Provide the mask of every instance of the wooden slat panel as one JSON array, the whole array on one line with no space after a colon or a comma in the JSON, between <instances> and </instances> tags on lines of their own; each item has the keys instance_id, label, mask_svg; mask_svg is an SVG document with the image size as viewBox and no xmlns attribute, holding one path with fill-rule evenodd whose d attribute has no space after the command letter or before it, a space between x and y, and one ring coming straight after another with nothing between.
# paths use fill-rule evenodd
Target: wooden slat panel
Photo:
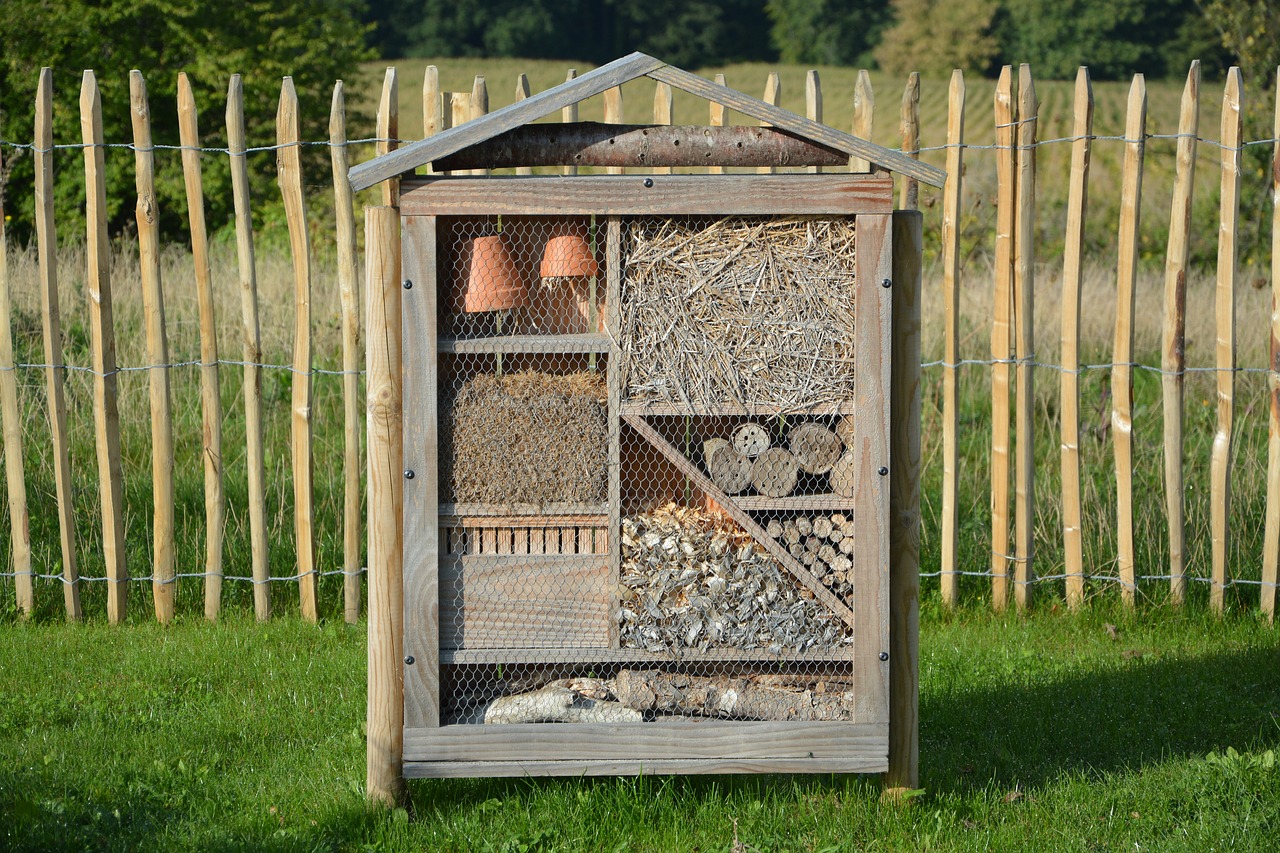
<instances>
[{"instance_id":1,"label":"wooden slat panel","mask_svg":"<svg viewBox=\"0 0 1280 853\"><path fill-rule=\"evenodd\" d=\"M886 176L848 175L763 175L675 175L644 177L583 176L574 178L431 178L403 183L402 209L405 215L500 215L518 211L532 215L600 214L619 215L739 214L832 214L889 213L892 209L892 179Z\"/></svg>"},{"instance_id":2,"label":"wooden slat panel","mask_svg":"<svg viewBox=\"0 0 1280 853\"><path fill-rule=\"evenodd\" d=\"M1019 70L1019 97L1016 159L1017 164L1014 266L1015 327L1017 364L1015 498L1016 559L1015 576L1015 601L1020 610L1030 605L1034 576L1034 525L1035 511L1034 488L1035 459L1034 448L1034 313L1036 136L1038 104L1029 65L1023 64Z\"/></svg>"},{"instance_id":3,"label":"wooden slat panel","mask_svg":"<svg viewBox=\"0 0 1280 853\"><path fill-rule=\"evenodd\" d=\"M450 556L439 560L439 605L440 647L447 649L556 646L608 646L616 588L609 575L608 562L597 557L568 554L533 556L498 555L487 553L480 555Z\"/></svg>"},{"instance_id":4,"label":"wooden slat panel","mask_svg":"<svg viewBox=\"0 0 1280 853\"><path fill-rule=\"evenodd\" d=\"M407 761L551 761L589 751L593 760L778 759L846 759L850 754L883 758L887 750L887 731L884 723L719 721L715 720L666 720L659 722L624 724L568 724L451 725L435 728L405 728L405 756Z\"/></svg>"},{"instance_id":5,"label":"wooden slat panel","mask_svg":"<svg viewBox=\"0 0 1280 853\"><path fill-rule=\"evenodd\" d=\"M997 145L997 227L995 243L994 300L992 335L992 429L991 472L991 541L992 605L995 610L1004 610L1008 600L1010 557L1009 492L1010 484L1010 377L1013 250L1015 216L1014 121L1015 112L1012 100L1012 75L1010 65L1001 70L995 94L995 114Z\"/></svg>"},{"instance_id":6,"label":"wooden slat panel","mask_svg":"<svg viewBox=\"0 0 1280 853\"><path fill-rule=\"evenodd\" d=\"M946 607L958 604L958 560L959 516L958 485L959 451L958 447L959 409L957 375L959 360L959 298L961 259L959 232L963 211L963 150L965 97L966 89L962 71L956 68L950 81L947 141L947 181L944 189L941 232L942 244L944 332L942 421L943 427L943 473L940 540L941 558L940 592Z\"/></svg>"},{"instance_id":7,"label":"wooden slat panel","mask_svg":"<svg viewBox=\"0 0 1280 853\"><path fill-rule=\"evenodd\" d=\"M642 775L751 774L810 773L817 774L870 774L884 772L888 765L873 749L863 754L851 754L839 759L731 759L610 761L574 760L539 762L477 762L469 761L447 762L438 761L408 762L404 765L405 778L546 777L616 776L631 777Z\"/></svg>"}]
</instances>

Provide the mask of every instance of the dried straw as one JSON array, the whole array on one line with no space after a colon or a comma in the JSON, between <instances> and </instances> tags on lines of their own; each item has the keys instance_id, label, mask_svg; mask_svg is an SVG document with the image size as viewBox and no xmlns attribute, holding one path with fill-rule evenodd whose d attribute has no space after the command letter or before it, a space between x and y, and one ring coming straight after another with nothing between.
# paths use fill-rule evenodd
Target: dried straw
<instances>
[{"instance_id":1,"label":"dried straw","mask_svg":"<svg viewBox=\"0 0 1280 853\"><path fill-rule=\"evenodd\" d=\"M855 227L852 219L730 217L718 219L641 219L631 223L624 242L622 368L628 398L696 407L734 405L745 410L769 409L787 413L853 398Z\"/></svg>"}]
</instances>

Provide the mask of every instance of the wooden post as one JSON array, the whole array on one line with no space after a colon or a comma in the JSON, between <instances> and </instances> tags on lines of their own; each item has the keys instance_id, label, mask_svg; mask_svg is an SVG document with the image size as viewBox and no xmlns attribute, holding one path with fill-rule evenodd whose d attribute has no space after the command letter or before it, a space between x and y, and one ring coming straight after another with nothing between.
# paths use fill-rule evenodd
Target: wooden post
<instances>
[{"instance_id":1,"label":"wooden post","mask_svg":"<svg viewBox=\"0 0 1280 853\"><path fill-rule=\"evenodd\" d=\"M561 117L563 123L576 123L578 120L578 104L576 102L562 108ZM563 167L563 174L567 176L572 176L577 174L577 166L567 165ZM576 69L568 69L566 77L566 82L572 81L577 76Z\"/></svg>"},{"instance_id":2,"label":"wooden post","mask_svg":"<svg viewBox=\"0 0 1280 853\"><path fill-rule=\"evenodd\" d=\"M342 318L343 395L344 405L344 559L344 620L352 625L359 621L361 595L361 552L363 540L360 494L361 464L361 409L359 397L360 329L356 235L353 198L348 177L349 166L343 81L336 81L332 97L329 131L336 220L337 269Z\"/></svg>"},{"instance_id":3,"label":"wooden post","mask_svg":"<svg viewBox=\"0 0 1280 853\"><path fill-rule=\"evenodd\" d=\"M1237 231L1240 189L1242 114L1242 87L1240 69L1233 66L1228 73L1224 94L1221 124L1221 191L1215 316L1216 326L1216 346L1217 424L1211 458L1211 481L1212 581L1210 591L1210 608L1217 614L1224 612L1230 538L1229 518L1231 497L1231 458L1234 435L1235 306L1234 293L1237 268Z\"/></svg>"},{"instance_id":4,"label":"wooden post","mask_svg":"<svg viewBox=\"0 0 1280 853\"><path fill-rule=\"evenodd\" d=\"M298 103L292 77L284 77L277 117L277 168L289 232L295 281L295 326L293 346L292 419L291 427L297 571L301 613L304 619L313 622L318 620L318 587L315 561L314 536L312 432L311 315L310 307L311 277L307 228L299 151L298 120Z\"/></svg>"},{"instance_id":5,"label":"wooden post","mask_svg":"<svg viewBox=\"0 0 1280 853\"><path fill-rule=\"evenodd\" d=\"M5 459L12 561L17 609L24 616L30 616L34 607L34 582L31 559L28 509L27 505L22 443L22 420L19 403L12 340L11 317L11 301L7 262L7 243L4 224L3 198L0 196L0 413L3 419L3 443Z\"/></svg>"},{"instance_id":6,"label":"wooden post","mask_svg":"<svg viewBox=\"0 0 1280 853\"><path fill-rule=\"evenodd\" d=\"M604 106L604 123L621 124L624 120L624 110L623 95L621 87L613 87L603 92ZM623 174L623 167L607 167L606 174Z\"/></svg>"},{"instance_id":7,"label":"wooden post","mask_svg":"<svg viewBox=\"0 0 1280 853\"><path fill-rule=\"evenodd\" d=\"M779 74L776 72L770 72L767 77L766 84L762 100L769 104L776 106L779 105L781 96L781 87ZM759 167L757 171L762 174L776 173L777 169L774 167ZM760 122L761 126L771 126L766 122Z\"/></svg>"},{"instance_id":8,"label":"wooden post","mask_svg":"<svg viewBox=\"0 0 1280 853\"><path fill-rule=\"evenodd\" d=\"M68 621L79 621L82 617L79 579L76 560L72 486L66 416L63 358L57 276L57 240L54 213L52 114L52 68L44 67L40 71L35 108L35 207L47 402L53 451L54 474L63 572L64 607Z\"/></svg>"},{"instance_id":9,"label":"wooden post","mask_svg":"<svg viewBox=\"0 0 1280 853\"><path fill-rule=\"evenodd\" d=\"M958 603L958 478L959 456L957 436L959 424L957 377L959 354L958 336L960 267L961 259L959 229L963 211L963 155L965 88L963 71L955 69L950 80L947 140L947 176L944 191L941 234L942 240L944 331L942 424L943 428L943 486L942 490L940 590L944 605L951 607Z\"/></svg>"},{"instance_id":10,"label":"wooden post","mask_svg":"<svg viewBox=\"0 0 1280 853\"><path fill-rule=\"evenodd\" d=\"M176 594L175 568L174 491L173 477L174 457L166 324L160 266L159 215L154 186L154 161L147 91L143 74L136 70L130 72L130 97L134 142L137 198L136 211L147 357L152 366L149 372L153 505L153 593L155 616L160 623L167 624L173 619Z\"/></svg>"},{"instance_id":11,"label":"wooden post","mask_svg":"<svg viewBox=\"0 0 1280 853\"><path fill-rule=\"evenodd\" d=\"M526 73L520 73L517 78L515 93L515 102L524 100L530 97L531 93L530 85ZM532 168L528 166L520 166L515 169L516 176L532 176L533 172Z\"/></svg>"},{"instance_id":12,"label":"wooden post","mask_svg":"<svg viewBox=\"0 0 1280 853\"><path fill-rule=\"evenodd\" d=\"M231 76L228 91L226 118L233 196L243 331L242 358L244 362L244 380L247 487L255 616L260 622L270 619L269 558L265 501L265 467L262 410L262 355L255 265L243 112L243 90L240 75Z\"/></svg>"},{"instance_id":13,"label":"wooden post","mask_svg":"<svg viewBox=\"0 0 1280 853\"><path fill-rule=\"evenodd\" d=\"M1017 165L1014 264L1015 321L1017 365L1015 499L1016 544L1015 549L1016 573L1015 599L1019 609L1025 609L1030 603L1034 578L1034 469L1034 260L1037 100L1029 64L1021 64L1019 72L1019 99L1016 161Z\"/></svg>"},{"instance_id":14,"label":"wooden post","mask_svg":"<svg viewBox=\"0 0 1280 853\"><path fill-rule=\"evenodd\" d=\"M186 195L188 206L201 337L201 374L206 531L205 617L213 621L219 615L223 572L223 549L225 530L225 499L223 485L222 418L215 305L207 238L200 159L197 107L186 73L180 73L178 79L179 124Z\"/></svg>"},{"instance_id":15,"label":"wooden post","mask_svg":"<svg viewBox=\"0 0 1280 853\"><path fill-rule=\"evenodd\" d=\"M375 149L378 156L383 156L398 147L398 82L397 69L390 65L386 70L377 115L377 140ZM382 183L381 193L384 205L393 206L398 205L399 193L399 178L392 178Z\"/></svg>"},{"instance_id":16,"label":"wooden post","mask_svg":"<svg viewBox=\"0 0 1280 853\"><path fill-rule=\"evenodd\" d=\"M892 333L890 467L890 582L889 705L890 709L888 771L885 782L888 788L918 789L918 671L920 499L920 418L921 412L920 359L923 217L918 211L898 211L893 214Z\"/></svg>"},{"instance_id":17,"label":"wooden post","mask_svg":"<svg viewBox=\"0 0 1280 853\"><path fill-rule=\"evenodd\" d=\"M1112 375L1112 414L1111 418L1117 489L1117 540L1118 568L1123 602L1130 607L1134 604L1136 591L1135 555L1133 534L1132 371L1134 338L1133 317L1135 308L1141 197L1146 123L1146 93L1144 75L1135 74L1129 92L1118 243L1117 295Z\"/></svg>"},{"instance_id":18,"label":"wooden post","mask_svg":"<svg viewBox=\"0 0 1280 853\"><path fill-rule=\"evenodd\" d=\"M474 78L470 101L470 112L466 120L475 120L489 113L489 97L485 77L478 75ZM470 175L483 176L488 174L488 170L484 169L471 170Z\"/></svg>"},{"instance_id":19,"label":"wooden post","mask_svg":"<svg viewBox=\"0 0 1280 853\"><path fill-rule=\"evenodd\" d=\"M368 334L366 357L368 452L368 517L369 544L367 766L366 795L371 800L394 806L404 795L402 772L403 736L403 635L402 508L403 492L401 404L400 218L396 208L380 207L366 210L366 271Z\"/></svg>"},{"instance_id":20,"label":"wooden post","mask_svg":"<svg viewBox=\"0 0 1280 853\"><path fill-rule=\"evenodd\" d=\"M852 135L872 142L874 118L874 94L870 79L869 72L865 69L860 69L855 82L853 108ZM868 172L872 166L868 161L853 156L850 160L850 172Z\"/></svg>"},{"instance_id":21,"label":"wooden post","mask_svg":"<svg viewBox=\"0 0 1280 853\"><path fill-rule=\"evenodd\" d=\"M919 120L920 80L918 72L910 72L901 101L900 113L902 148L903 152L917 159L919 155ZM899 207L905 210L918 209L918 181L908 176L903 175L901 181Z\"/></svg>"},{"instance_id":22,"label":"wooden post","mask_svg":"<svg viewBox=\"0 0 1280 853\"><path fill-rule=\"evenodd\" d=\"M1268 379L1270 390L1266 527L1265 532L1260 606L1270 622L1274 623L1276 606L1277 584L1280 579L1280 482L1280 75L1278 75L1275 106L1273 159L1272 178L1273 201L1272 238L1272 309L1270 347L1270 373Z\"/></svg>"},{"instance_id":23,"label":"wooden post","mask_svg":"<svg viewBox=\"0 0 1280 853\"><path fill-rule=\"evenodd\" d=\"M1200 65L1198 60L1192 62L1181 98L1175 175L1166 258L1162 355L1162 376L1164 435L1164 463L1170 563L1170 599L1175 604L1182 604L1186 594L1185 540L1183 466L1183 430L1185 362L1186 281L1190 250L1189 234L1191 223L1200 100Z\"/></svg>"},{"instance_id":24,"label":"wooden post","mask_svg":"<svg viewBox=\"0 0 1280 853\"><path fill-rule=\"evenodd\" d=\"M823 123L823 103L820 77L818 71L812 69L807 72L805 93L806 99L806 117L812 121ZM821 173L822 167L818 166L809 166L808 171L812 173Z\"/></svg>"},{"instance_id":25,"label":"wooden post","mask_svg":"<svg viewBox=\"0 0 1280 853\"><path fill-rule=\"evenodd\" d=\"M997 224L994 279L994 316L992 332L992 412L991 497L991 561L993 608L1002 611L1007 604L1010 551L1009 523L1010 378L1012 287L1016 187L1015 160L1013 148L1015 112L1012 97L1012 69L1005 65L1000 73L995 95L995 113L997 148Z\"/></svg>"},{"instance_id":26,"label":"wooden post","mask_svg":"<svg viewBox=\"0 0 1280 853\"><path fill-rule=\"evenodd\" d=\"M1082 66L1078 69L1075 86L1073 135L1063 267L1061 323L1061 355L1062 371L1060 379L1061 449L1065 586L1068 606L1074 609L1083 604L1085 588L1082 536L1081 471L1079 437L1079 346L1083 248L1094 107L1093 94L1088 69Z\"/></svg>"},{"instance_id":27,"label":"wooden post","mask_svg":"<svg viewBox=\"0 0 1280 853\"><path fill-rule=\"evenodd\" d=\"M108 621L115 625L126 618L128 576L124 543L123 482L117 397L117 372L109 265L110 249L107 235L104 145L99 91L94 73L87 69L83 74L80 101L86 184L87 262L86 289L90 304L90 321L92 364L94 379L95 430L103 533L103 550L108 586Z\"/></svg>"},{"instance_id":28,"label":"wooden post","mask_svg":"<svg viewBox=\"0 0 1280 853\"><path fill-rule=\"evenodd\" d=\"M714 127L721 127L725 126L726 116L726 110L724 105L711 101L709 104L709 126ZM710 166L706 169L708 174L723 174L724 170L722 166ZM723 73L715 75L714 82L719 86L726 86L725 77Z\"/></svg>"},{"instance_id":29,"label":"wooden post","mask_svg":"<svg viewBox=\"0 0 1280 853\"><path fill-rule=\"evenodd\" d=\"M672 89L669 83L658 81L655 85L655 92L653 110L653 124L670 126L672 122ZM652 171L656 174L672 174L672 167L657 167Z\"/></svg>"}]
</instances>

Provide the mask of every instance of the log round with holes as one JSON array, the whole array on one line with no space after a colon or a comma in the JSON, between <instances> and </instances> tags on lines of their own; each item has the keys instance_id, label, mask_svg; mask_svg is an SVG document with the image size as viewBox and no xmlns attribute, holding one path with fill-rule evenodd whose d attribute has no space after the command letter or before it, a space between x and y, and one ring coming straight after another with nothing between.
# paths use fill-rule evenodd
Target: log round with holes
<instances>
[{"instance_id":1,"label":"log round with holes","mask_svg":"<svg viewBox=\"0 0 1280 853\"><path fill-rule=\"evenodd\" d=\"M788 448L795 457L801 470L811 474L823 474L828 472L843 452L843 444L837 434L818 423L804 423L791 430L788 436Z\"/></svg>"},{"instance_id":2,"label":"log round with holes","mask_svg":"<svg viewBox=\"0 0 1280 853\"><path fill-rule=\"evenodd\" d=\"M760 494L771 497L785 497L793 491L797 483L799 468L793 455L783 448L774 447L766 450L758 456L752 466L751 475L752 484Z\"/></svg>"},{"instance_id":3,"label":"log round with holes","mask_svg":"<svg viewBox=\"0 0 1280 853\"><path fill-rule=\"evenodd\" d=\"M852 452L846 451L837 461L830 471L830 484L833 492L843 497L854 497L857 474L856 460Z\"/></svg>"},{"instance_id":4,"label":"log round with holes","mask_svg":"<svg viewBox=\"0 0 1280 853\"><path fill-rule=\"evenodd\" d=\"M705 465L714 484L727 494L739 494L751 484L752 461L737 451L728 440L721 438L713 438L705 441L703 447Z\"/></svg>"},{"instance_id":5,"label":"log round with holes","mask_svg":"<svg viewBox=\"0 0 1280 853\"><path fill-rule=\"evenodd\" d=\"M770 448L771 440L768 432L761 424L750 422L741 425L735 429L732 435L732 443L735 449L744 456L754 459Z\"/></svg>"}]
</instances>

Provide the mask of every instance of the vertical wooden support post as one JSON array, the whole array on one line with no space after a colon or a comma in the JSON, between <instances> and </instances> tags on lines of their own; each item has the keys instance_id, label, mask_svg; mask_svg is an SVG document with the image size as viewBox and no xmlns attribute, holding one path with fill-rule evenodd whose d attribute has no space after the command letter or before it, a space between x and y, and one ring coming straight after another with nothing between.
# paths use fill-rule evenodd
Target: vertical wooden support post
<instances>
[{"instance_id":1,"label":"vertical wooden support post","mask_svg":"<svg viewBox=\"0 0 1280 853\"><path fill-rule=\"evenodd\" d=\"M812 69L807 72L805 93L806 105L806 117L812 121L823 123L823 103L820 76L818 71ZM810 166L807 170L811 173L821 173L822 167L818 166Z\"/></svg>"},{"instance_id":2,"label":"vertical wooden support post","mask_svg":"<svg viewBox=\"0 0 1280 853\"><path fill-rule=\"evenodd\" d=\"M920 77L918 72L911 72L905 86L900 109L902 152L918 160L919 152L919 132ZM899 208L906 210L918 209L918 201L919 187L916 179L904 175L901 179L899 202Z\"/></svg>"},{"instance_id":3,"label":"vertical wooden support post","mask_svg":"<svg viewBox=\"0 0 1280 853\"><path fill-rule=\"evenodd\" d=\"M1273 202L1272 239L1272 315L1271 319L1269 388L1270 392L1268 458L1267 503L1260 608L1274 624L1278 581L1280 577L1280 479L1280 75L1277 75L1276 89L1272 175Z\"/></svg>"},{"instance_id":4,"label":"vertical wooden support post","mask_svg":"<svg viewBox=\"0 0 1280 853\"><path fill-rule=\"evenodd\" d=\"M188 206L200 327L201 351L200 368L202 400L204 475L206 524L205 617L210 620L216 619L220 611L225 525L225 500L223 484L222 418L215 305L205 220L197 110L192 90L186 74L180 73L178 79L179 124L186 195Z\"/></svg>"},{"instance_id":5,"label":"vertical wooden support post","mask_svg":"<svg viewBox=\"0 0 1280 853\"><path fill-rule=\"evenodd\" d=\"M380 207L366 210L366 272L368 332L366 364L369 458L368 478L369 584L368 623L367 798L392 806L403 798L402 760L404 711L403 652L402 504L404 480L401 427L401 344L400 219L396 208Z\"/></svg>"},{"instance_id":6,"label":"vertical wooden support post","mask_svg":"<svg viewBox=\"0 0 1280 853\"><path fill-rule=\"evenodd\" d=\"M5 459L12 561L17 609L23 616L30 616L34 607L34 582L31 559L28 510L26 496L22 443L22 421L19 404L11 330L11 299L7 261L7 243L4 224L3 198L0 198L0 414L3 420L3 444Z\"/></svg>"},{"instance_id":7,"label":"vertical wooden support post","mask_svg":"<svg viewBox=\"0 0 1280 853\"><path fill-rule=\"evenodd\" d=\"M393 65L386 68L377 115L377 140L375 148L378 156L382 156L397 148L398 126L398 81L397 70ZM382 183L381 189L383 204L387 206L397 206L399 201L399 178L392 178Z\"/></svg>"},{"instance_id":8,"label":"vertical wooden support post","mask_svg":"<svg viewBox=\"0 0 1280 853\"><path fill-rule=\"evenodd\" d=\"M115 625L126 618L128 576L124 543L123 481L117 396L117 372L110 276L110 249L107 235L104 146L100 96L94 73L87 69L83 74L80 98L81 124L84 147L86 190L87 258L86 290L90 303L90 321L92 364L94 379L95 431L103 533L103 550L108 586L108 621Z\"/></svg>"},{"instance_id":9,"label":"vertical wooden support post","mask_svg":"<svg viewBox=\"0 0 1280 853\"><path fill-rule=\"evenodd\" d=\"M517 102L527 99L531 96L531 91L528 79L526 73L520 73L517 78L514 100ZM515 172L516 176L532 176L533 172L532 168L528 166L517 166Z\"/></svg>"},{"instance_id":10,"label":"vertical wooden support post","mask_svg":"<svg viewBox=\"0 0 1280 853\"><path fill-rule=\"evenodd\" d=\"M959 456L957 435L959 424L957 373L959 358L958 340L960 265L960 223L963 211L963 155L965 88L963 71L955 69L950 80L947 140L947 175L944 190L941 237L942 242L944 330L942 426L943 430L943 485L942 490L940 590L944 606L951 607L958 603L958 478Z\"/></svg>"},{"instance_id":11,"label":"vertical wooden support post","mask_svg":"<svg viewBox=\"0 0 1280 853\"><path fill-rule=\"evenodd\" d=\"M716 127L721 127L725 126L726 118L726 110L724 105L711 101L709 104L709 126ZM724 170L722 166L707 166L707 174L723 174ZM726 86L724 74L720 73L715 75L714 81L718 86Z\"/></svg>"},{"instance_id":12,"label":"vertical wooden support post","mask_svg":"<svg viewBox=\"0 0 1280 853\"><path fill-rule=\"evenodd\" d=\"M1060 379L1061 442L1060 449L1063 513L1064 568L1067 604L1074 609L1083 604L1085 588L1083 559L1080 444L1079 439L1079 350L1083 247L1094 106L1093 94L1088 69L1082 66L1078 70L1075 85L1073 136L1064 252L1061 309L1061 357L1062 371Z\"/></svg>"},{"instance_id":13,"label":"vertical wooden support post","mask_svg":"<svg viewBox=\"0 0 1280 853\"><path fill-rule=\"evenodd\" d=\"M315 563L314 534L312 434L311 295L311 270L299 146L298 107L296 91L291 77L284 77L277 117L277 168L289 232L294 274L295 327L293 344L292 409L291 430L297 572L302 618L314 622L318 620L318 581Z\"/></svg>"},{"instance_id":14,"label":"vertical wooden support post","mask_svg":"<svg viewBox=\"0 0 1280 853\"><path fill-rule=\"evenodd\" d=\"M1024 609L1030 604L1034 579L1034 476L1035 466L1034 443L1034 263L1037 102L1030 66L1022 63L1019 72L1019 99L1016 161L1017 165L1017 192L1014 259L1014 275L1016 350L1016 456L1015 475L1016 575L1015 600L1019 609Z\"/></svg>"},{"instance_id":15,"label":"vertical wooden support post","mask_svg":"<svg viewBox=\"0 0 1280 853\"><path fill-rule=\"evenodd\" d=\"M889 706L890 713L887 787L913 789L918 787L918 672L920 500L920 433L921 399L920 374L923 217L919 211L898 211L893 214L892 333L892 376L890 396L890 475Z\"/></svg>"},{"instance_id":16,"label":"vertical wooden support post","mask_svg":"<svg viewBox=\"0 0 1280 853\"><path fill-rule=\"evenodd\" d=\"M576 102L562 108L561 115L561 119L563 123L573 123L578 121L578 105ZM573 176L577 175L577 166L567 165L562 168L565 176ZM576 69L568 69L566 76L566 82L571 81L577 77Z\"/></svg>"},{"instance_id":17,"label":"vertical wooden support post","mask_svg":"<svg viewBox=\"0 0 1280 853\"><path fill-rule=\"evenodd\" d=\"M143 74L136 70L130 72L130 102L134 141L137 200L135 213L138 238L147 357L152 367L149 371L153 507L153 547L152 582L155 616L160 623L167 624L173 619L176 594L175 571L174 489L173 479L174 457L166 325L160 266L159 215L154 183L154 161L147 91Z\"/></svg>"},{"instance_id":18,"label":"vertical wooden support post","mask_svg":"<svg viewBox=\"0 0 1280 853\"><path fill-rule=\"evenodd\" d=\"M998 80L995 96L995 113L997 148L997 224L994 279L994 303L992 335L992 431L991 474L991 541L992 605L995 610L1003 610L1007 604L1009 579L1010 547L1009 525L1010 451L1010 375L1012 290L1016 185L1014 142L1015 111L1012 99L1012 69L1004 65Z\"/></svg>"},{"instance_id":19,"label":"vertical wooden support post","mask_svg":"<svg viewBox=\"0 0 1280 853\"><path fill-rule=\"evenodd\" d=\"M611 87L603 93L604 103L604 123L621 124L624 120L624 112L623 93L621 87ZM606 167L606 174L623 174L623 167Z\"/></svg>"},{"instance_id":20,"label":"vertical wooden support post","mask_svg":"<svg viewBox=\"0 0 1280 853\"><path fill-rule=\"evenodd\" d=\"M1211 495L1212 574L1209 606L1220 615L1224 610L1230 548L1231 458L1234 435L1235 305L1234 293L1237 270L1237 230L1239 211L1242 153L1242 85L1239 67L1232 67L1228 73L1224 93L1221 123L1221 191L1215 315L1216 327L1216 347L1217 423L1211 458Z\"/></svg>"},{"instance_id":21,"label":"vertical wooden support post","mask_svg":"<svg viewBox=\"0 0 1280 853\"><path fill-rule=\"evenodd\" d=\"M342 345L344 424L344 520L343 525L344 620L352 625L358 621L361 607L361 550L363 542L360 494L361 462L361 409L359 397L360 339L360 320L355 219L352 192L348 178L349 166L343 81L336 81L332 97L329 130L336 222L337 270L342 319Z\"/></svg>"},{"instance_id":22,"label":"vertical wooden support post","mask_svg":"<svg viewBox=\"0 0 1280 853\"><path fill-rule=\"evenodd\" d=\"M874 93L870 79L869 72L865 69L859 69L855 84L853 106L852 135L872 142L874 119ZM868 161L853 156L850 160L850 172L868 172L872 166Z\"/></svg>"},{"instance_id":23,"label":"vertical wooden support post","mask_svg":"<svg viewBox=\"0 0 1280 853\"><path fill-rule=\"evenodd\" d=\"M1191 225L1200 100L1200 65L1197 59L1191 65L1181 99L1174 186L1170 218L1164 286L1164 318L1162 340L1162 379L1165 488L1169 547L1170 599L1175 605L1185 601L1186 588L1183 456L1186 300L1186 281L1190 250L1189 234Z\"/></svg>"},{"instance_id":24,"label":"vertical wooden support post","mask_svg":"<svg viewBox=\"0 0 1280 853\"><path fill-rule=\"evenodd\" d=\"M1128 101L1118 243L1117 294L1112 375L1112 412L1111 419L1117 490L1117 553L1122 599L1127 606L1134 606L1136 592L1136 583L1133 506L1133 468L1132 369L1134 340L1133 319L1136 302L1136 284L1140 227L1140 207L1144 160L1147 100L1144 76L1137 73L1133 78Z\"/></svg>"},{"instance_id":25,"label":"vertical wooden support post","mask_svg":"<svg viewBox=\"0 0 1280 853\"><path fill-rule=\"evenodd\" d=\"M261 622L270 618L269 557L265 500L265 465L262 410L262 356L255 263L243 110L243 89L240 74L230 77L226 111L226 121L235 218L238 273L242 308L245 413L247 486L255 617Z\"/></svg>"},{"instance_id":26,"label":"vertical wooden support post","mask_svg":"<svg viewBox=\"0 0 1280 853\"><path fill-rule=\"evenodd\" d=\"M655 85L655 91L653 109L653 121L655 125L672 125L672 103L673 97L671 85L658 80ZM672 174L672 167L655 167L653 171L657 174Z\"/></svg>"},{"instance_id":27,"label":"vertical wooden support post","mask_svg":"<svg viewBox=\"0 0 1280 853\"><path fill-rule=\"evenodd\" d=\"M68 621L79 621L82 617L79 579L76 560L72 486L66 416L63 357L57 275L57 240L54 211L52 116L52 68L44 67L40 72L35 105L35 212L40 286L47 403L53 452L54 473L61 551L64 606Z\"/></svg>"},{"instance_id":28,"label":"vertical wooden support post","mask_svg":"<svg viewBox=\"0 0 1280 853\"><path fill-rule=\"evenodd\" d=\"M776 72L770 72L767 77L766 84L762 99L767 103L775 106L779 106L781 95L781 86L779 74ZM761 174L769 174L778 172L775 167L759 167L757 171ZM766 127L771 126L768 122L761 122L760 125Z\"/></svg>"}]
</instances>

